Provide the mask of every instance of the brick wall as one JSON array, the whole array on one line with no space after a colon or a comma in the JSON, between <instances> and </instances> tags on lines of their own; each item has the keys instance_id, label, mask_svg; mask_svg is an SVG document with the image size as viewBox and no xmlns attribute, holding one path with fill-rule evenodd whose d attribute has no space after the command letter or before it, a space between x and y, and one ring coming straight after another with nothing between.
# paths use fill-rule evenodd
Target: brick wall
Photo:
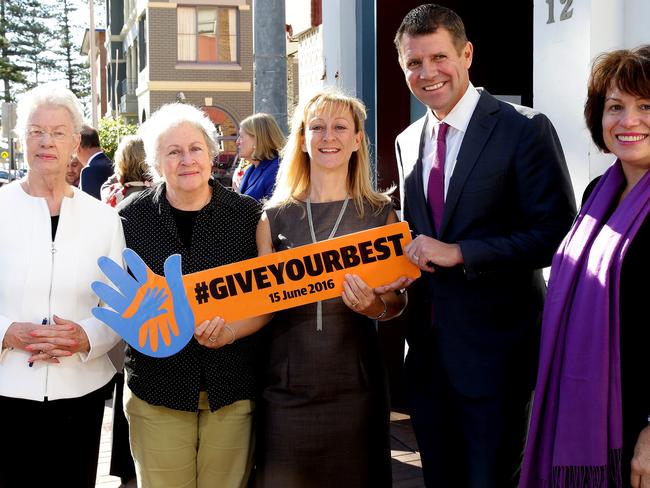
<instances>
[{"instance_id":1,"label":"brick wall","mask_svg":"<svg viewBox=\"0 0 650 488\"><path fill-rule=\"evenodd\" d=\"M149 28L150 80L165 81L252 81L253 71L252 10L239 11L239 64L242 70L214 69L200 69L197 64L197 69L177 69L177 34L177 24L176 9L164 8L150 8L148 12L149 18Z\"/></svg>"},{"instance_id":2,"label":"brick wall","mask_svg":"<svg viewBox=\"0 0 650 488\"><path fill-rule=\"evenodd\" d=\"M212 97L212 106L220 107L232 115L238 123L244 118L252 114L253 106L252 97L250 93L239 93L231 92L227 93L219 92L183 92L186 98L186 102L199 107L205 105L204 97ZM161 106L166 103L176 102L176 93L167 91L152 91L150 94L150 115Z\"/></svg>"},{"instance_id":3,"label":"brick wall","mask_svg":"<svg viewBox=\"0 0 650 488\"><path fill-rule=\"evenodd\" d=\"M253 107L252 85L253 81L253 62L252 9L238 11L239 25L239 64L242 70L212 69L203 69L199 67L190 69L177 69L177 18L176 9L168 8L148 8L148 21L149 63L149 81L251 82L251 92L222 92L212 91L194 92L182 89L188 103L200 106L205 105L205 97L212 97L212 105L220 107L232 114L238 122L252 113ZM147 111L150 115L163 104L176 101L176 91L151 91L149 105Z\"/></svg>"}]
</instances>

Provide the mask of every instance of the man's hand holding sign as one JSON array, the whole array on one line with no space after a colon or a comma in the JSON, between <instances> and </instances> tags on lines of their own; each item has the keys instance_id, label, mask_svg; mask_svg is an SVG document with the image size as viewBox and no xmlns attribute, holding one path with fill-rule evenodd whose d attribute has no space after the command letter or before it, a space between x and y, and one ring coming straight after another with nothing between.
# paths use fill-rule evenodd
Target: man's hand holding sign
<instances>
[{"instance_id":1,"label":"man's hand holding sign","mask_svg":"<svg viewBox=\"0 0 650 488\"><path fill-rule=\"evenodd\" d=\"M155 275L133 251L126 249L124 259L133 276L106 257L99 260L100 267L118 290L99 282L93 284L94 291L112 310L97 307L92 313L116 331L136 350L154 357L167 357L181 350L194 335L200 343L209 347L218 347L234 340L235 334L226 324L296 306L341 296L344 302L353 309L379 317L384 312L372 309L376 304L374 288L396 283L405 286L421 274L404 254L404 249L411 239L407 223L397 223L271 254L183 276L179 255L170 256L164 264L165 277Z\"/></svg>"}]
</instances>

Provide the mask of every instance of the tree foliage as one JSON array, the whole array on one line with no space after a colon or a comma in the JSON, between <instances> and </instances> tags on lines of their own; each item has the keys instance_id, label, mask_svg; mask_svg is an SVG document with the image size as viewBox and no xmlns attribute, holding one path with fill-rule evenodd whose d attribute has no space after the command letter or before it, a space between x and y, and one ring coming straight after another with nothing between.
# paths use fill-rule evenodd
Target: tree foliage
<instances>
[{"instance_id":1,"label":"tree foliage","mask_svg":"<svg viewBox=\"0 0 650 488\"><path fill-rule=\"evenodd\" d=\"M25 74L26 68L16 62L18 50L16 35L19 27L15 15L15 9L12 8L8 0L0 0L0 75L3 81L2 85L4 93L3 96L4 101L9 102L14 100L15 86L24 85L27 81Z\"/></svg>"},{"instance_id":2,"label":"tree foliage","mask_svg":"<svg viewBox=\"0 0 650 488\"><path fill-rule=\"evenodd\" d=\"M104 118L99 121L98 131L102 150L107 156L112 159L119 143L122 137L136 133L138 129L137 125L128 123L123 119Z\"/></svg>"},{"instance_id":3,"label":"tree foliage","mask_svg":"<svg viewBox=\"0 0 650 488\"><path fill-rule=\"evenodd\" d=\"M77 13L78 7L74 0L0 0L0 74L2 81L0 88L4 90L2 98L6 101L13 101L16 94L44 81L64 79L68 88L83 101L87 101L90 90L90 76L88 64L80 55L79 34L83 19Z\"/></svg>"},{"instance_id":4,"label":"tree foliage","mask_svg":"<svg viewBox=\"0 0 650 488\"><path fill-rule=\"evenodd\" d=\"M54 18L55 12L52 6L37 0L12 0L9 4L9 10L15 19L17 31L20 35L14 37L16 49L17 63L25 68L27 75L26 88L30 88L44 81L44 78L49 78L50 73L56 70L57 66L56 60L50 55L52 40L52 33L49 21Z\"/></svg>"},{"instance_id":5,"label":"tree foliage","mask_svg":"<svg viewBox=\"0 0 650 488\"><path fill-rule=\"evenodd\" d=\"M58 24L57 28L53 34L56 41L56 48L53 50L57 58L58 70L62 73L68 87L76 95L81 99L86 99L90 94L90 77L89 66L87 62L79 58L77 54L80 50L80 46L74 42L74 38L73 29L81 27L75 23L73 19L79 17L75 14L78 9L71 0L60 0L57 4L57 12Z\"/></svg>"}]
</instances>

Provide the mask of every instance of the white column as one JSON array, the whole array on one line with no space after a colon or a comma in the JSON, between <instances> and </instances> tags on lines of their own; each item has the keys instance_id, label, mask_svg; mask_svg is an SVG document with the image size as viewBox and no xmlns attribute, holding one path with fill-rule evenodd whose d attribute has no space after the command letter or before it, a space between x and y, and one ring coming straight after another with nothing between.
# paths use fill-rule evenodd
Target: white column
<instances>
[{"instance_id":1,"label":"white column","mask_svg":"<svg viewBox=\"0 0 650 488\"><path fill-rule=\"evenodd\" d=\"M97 87L97 53L95 43L95 29L94 6L94 0L89 0L89 35L90 47L89 54L91 93L91 119L93 128L98 128L98 110Z\"/></svg>"},{"instance_id":2,"label":"white column","mask_svg":"<svg viewBox=\"0 0 650 488\"><path fill-rule=\"evenodd\" d=\"M326 74L323 84L341 88L348 94L356 95L357 84L356 79L356 1L344 0L327 0L322 3L322 28L323 52Z\"/></svg>"},{"instance_id":3,"label":"white column","mask_svg":"<svg viewBox=\"0 0 650 488\"><path fill-rule=\"evenodd\" d=\"M624 14L625 19L624 32L624 39L626 47L633 47L642 44L646 44L650 43L650 30L648 26L650 15L650 1L646 0L626 0Z\"/></svg>"},{"instance_id":4,"label":"white column","mask_svg":"<svg viewBox=\"0 0 650 488\"><path fill-rule=\"evenodd\" d=\"M601 153L592 142L584 121L583 112L589 74L592 62L600 53L614 49L627 48L650 42L650 31L647 27L647 20L650 16L650 2L646 0L567 0L563 3L559 0L534 0L534 107L550 117L559 134L568 163L577 199L579 200L588 182L603 172L613 161L613 155Z\"/></svg>"}]
</instances>

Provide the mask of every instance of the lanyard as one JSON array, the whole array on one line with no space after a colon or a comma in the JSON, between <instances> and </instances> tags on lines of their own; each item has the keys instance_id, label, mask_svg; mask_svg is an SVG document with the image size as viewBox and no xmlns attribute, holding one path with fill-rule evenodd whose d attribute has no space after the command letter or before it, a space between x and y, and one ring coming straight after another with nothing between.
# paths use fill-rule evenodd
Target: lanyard
<instances>
[{"instance_id":1,"label":"lanyard","mask_svg":"<svg viewBox=\"0 0 650 488\"><path fill-rule=\"evenodd\" d=\"M349 196L346 196L336 221L327 239L331 239L335 234L340 224L348 204ZM311 201L309 196L306 201L307 214L312 241L313 243L317 242L314 229L311 208ZM317 301L317 314L316 318L317 322L317 331L322 331L322 301Z\"/></svg>"}]
</instances>

